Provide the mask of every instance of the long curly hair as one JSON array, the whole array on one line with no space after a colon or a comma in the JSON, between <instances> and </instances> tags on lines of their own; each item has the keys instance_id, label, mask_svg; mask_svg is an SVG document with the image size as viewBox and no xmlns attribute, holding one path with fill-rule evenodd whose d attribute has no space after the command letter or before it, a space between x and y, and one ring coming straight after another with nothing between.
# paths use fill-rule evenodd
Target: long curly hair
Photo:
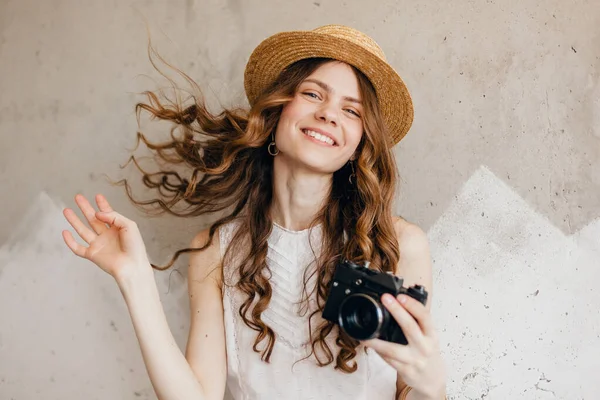
<instances>
[{"instance_id":1,"label":"long curly hair","mask_svg":"<svg viewBox=\"0 0 600 400\"><path fill-rule=\"evenodd\" d=\"M266 261L269 237L273 223L269 212L273 195L273 158L266 149L275 130L283 107L293 99L299 84L321 65L332 60L319 58L301 60L287 67L273 83L259 97L250 109L226 108L216 115L208 111L197 83L183 72L167 63L153 49L149 48L150 61L155 68L170 81L177 94L174 101L162 91L144 91L147 101L136 104L138 120L142 112L148 112L151 118L172 122L170 141L153 143L141 131L137 132L137 143L143 142L162 165L158 172L145 172L132 154L130 159L141 172L144 185L156 191L156 198L142 201L134 199L126 178L118 182L126 188L127 195L134 204L148 213L164 213L184 217L212 214L220 216L209 228L209 241L203 247L178 249L166 266L151 265L160 271L170 268L181 254L205 250L221 226L235 220L240 223L226 254L230 253L235 243L245 243L238 269L239 279L234 285L246 297L238 312L247 326L257 332L253 348L265 362L269 362L277 335L260 317L271 301L272 291ZM316 216L311 226L321 224L322 236L321 250L312 272L305 271L302 303L313 299L315 306L308 318L311 349L319 366L325 366L335 362L335 368L351 374L357 369L355 358L359 343L330 322L322 319L312 328L313 318L322 312L336 265L343 259L370 261L370 268L394 272L400 256L392 216L392 202L396 191L397 170L373 86L361 72L353 67L358 81L363 104L364 133L358 148L352 183L348 181L352 172L349 163L334 173L327 203ZM155 55L188 82L192 88L188 101L181 100L178 85L156 66ZM325 339L330 335L334 335L338 349L332 349ZM178 172L176 166L181 166L185 172Z\"/></svg>"}]
</instances>

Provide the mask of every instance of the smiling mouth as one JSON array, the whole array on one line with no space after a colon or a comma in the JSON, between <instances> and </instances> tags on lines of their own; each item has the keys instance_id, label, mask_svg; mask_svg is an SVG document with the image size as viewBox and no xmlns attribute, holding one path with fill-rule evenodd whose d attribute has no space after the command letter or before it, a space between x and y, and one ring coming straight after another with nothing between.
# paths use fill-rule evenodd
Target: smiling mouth
<instances>
[{"instance_id":1,"label":"smiling mouth","mask_svg":"<svg viewBox=\"0 0 600 400\"><path fill-rule=\"evenodd\" d=\"M306 135L319 141L325 144L332 146L337 146L337 143L334 141L329 137L316 132L309 129L302 129L302 132Z\"/></svg>"}]
</instances>

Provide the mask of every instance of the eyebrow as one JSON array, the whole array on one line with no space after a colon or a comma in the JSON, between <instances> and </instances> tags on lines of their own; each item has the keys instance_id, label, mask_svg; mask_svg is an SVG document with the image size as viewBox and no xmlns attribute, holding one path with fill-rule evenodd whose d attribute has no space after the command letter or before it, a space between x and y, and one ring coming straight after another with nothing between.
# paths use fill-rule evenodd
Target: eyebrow
<instances>
[{"instance_id":1,"label":"eyebrow","mask_svg":"<svg viewBox=\"0 0 600 400\"><path fill-rule=\"evenodd\" d=\"M305 82L311 82L316 84L326 91L326 92L330 93L334 91L332 87L327 84L326 83L316 79L310 78L308 78L303 81ZM343 99L352 102L360 104L362 104L361 100L348 96L344 96Z\"/></svg>"}]
</instances>

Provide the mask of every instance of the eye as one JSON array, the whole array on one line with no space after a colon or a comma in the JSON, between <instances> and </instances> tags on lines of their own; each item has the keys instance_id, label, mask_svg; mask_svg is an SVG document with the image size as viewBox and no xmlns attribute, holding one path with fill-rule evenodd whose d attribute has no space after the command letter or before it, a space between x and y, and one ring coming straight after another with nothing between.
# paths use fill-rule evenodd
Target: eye
<instances>
[{"instance_id":1,"label":"eye","mask_svg":"<svg viewBox=\"0 0 600 400\"><path fill-rule=\"evenodd\" d=\"M313 92L304 92L301 94L303 94L316 99L320 99L320 97L317 93Z\"/></svg>"},{"instance_id":2,"label":"eye","mask_svg":"<svg viewBox=\"0 0 600 400\"><path fill-rule=\"evenodd\" d=\"M360 114L354 110L352 109L347 109L344 111L346 111L358 117L360 117Z\"/></svg>"}]
</instances>

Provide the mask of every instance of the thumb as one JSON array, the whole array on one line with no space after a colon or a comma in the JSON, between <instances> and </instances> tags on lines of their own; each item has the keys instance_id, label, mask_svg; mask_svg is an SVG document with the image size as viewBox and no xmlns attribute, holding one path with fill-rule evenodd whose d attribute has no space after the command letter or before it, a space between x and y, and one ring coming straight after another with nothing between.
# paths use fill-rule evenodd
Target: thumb
<instances>
[{"instance_id":1,"label":"thumb","mask_svg":"<svg viewBox=\"0 0 600 400\"><path fill-rule=\"evenodd\" d=\"M108 212L96 212L96 218L103 222L121 229L129 227L133 222L120 214L114 211Z\"/></svg>"}]
</instances>

